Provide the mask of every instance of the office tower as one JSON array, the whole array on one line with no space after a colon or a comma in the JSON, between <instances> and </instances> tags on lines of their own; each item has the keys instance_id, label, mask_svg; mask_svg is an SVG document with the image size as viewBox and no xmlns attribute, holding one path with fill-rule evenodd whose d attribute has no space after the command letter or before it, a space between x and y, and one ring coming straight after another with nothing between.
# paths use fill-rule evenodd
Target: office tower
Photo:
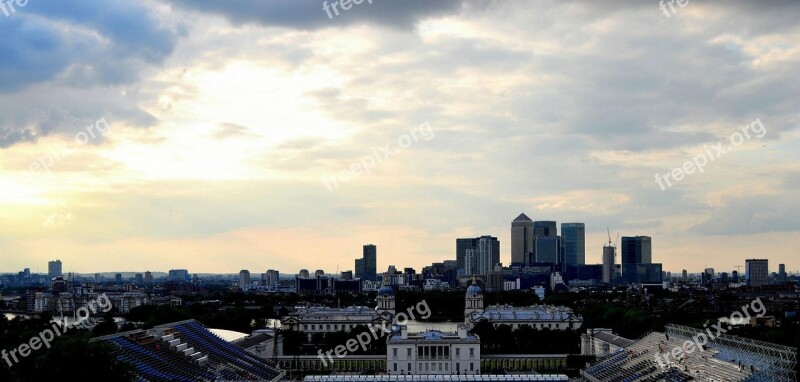
<instances>
[{"instance_id":1,"label":"office tower","mask_svg":"<svg viewBox=\"0 0 800 382\"><path fill-rule=\"evenodd\" d=\"M688 272L685 268L683 271L682 269L682 280L683 282L687 282L688 280Z\"/></svg>"},{"instance_id":2,"label":"office tower","mask_svg":"<svg viewBox=\"0 0 800 382\"><path fill-rule=\"evenodd\" d=\"M585 265L585 223L561 223L561 233L563 252L563 260L565 268L576 265Z\"/></svg>"},{"instance_id":3,"label":"office tower","mask_svg":"<svg viewBox=\"0 0 800 382\"><path fill-rule=\"evenodd\" d=\"M714 268L706 268L705 271L710 277L713 280L715 277L715 272Z\"/></svg>"},{"instance_id":4,"label":"office tower","mask_svg":"<svg viewBox=\"0 0 800 382\"><path fill-rule=\"evenodd\" d=\"M271 269L266 272L265 285L269 287L277 287L279 284L280 279L280 275L279 271Z\"/></svg>"},{"instance_id":5,"label":"office tower","mask_svg":"<svg viewBox=\"0 0 800 382\"><path fill-rule=\"evenodd\" d=\"M652 260L651 243L651 238L647 236L638 236L634 237L622 237L621 250L622 277L624 282L630 283L643 282L640 278L640 264L651 264Z\"/></svg>"},{"instance_id":6,"label":"office tower","mask_svg":"<svg viewBox=\"0 0 800 382\"><path fill-rule=\"evenodd\" d=\"M250 289L251 281L250 272L247 270L241 270L239 274L239 287L242 291L246 292Z\"/></svg>"},{"instance_id":7,"label":"office tower","mask_svg":"<svg viewBox=\"0 0 800 382\"><path fill-rule=\"evenodd\" d=\"M785 264L779 264L779 272L778 274L780 283L786 283L787 281L787 275L785 269Z\"/></svg>"},{"instance_id":8,"label":"office tower","mask_svg":"<svg viewBox=\"0 0 800 382\"><path fill-rule=\"evenodd\" d=\"M537 236L535 239L535 262L540 263L561 264L560 257L560 237L556 236Z\"/></svg>"},{"instance_id":9,"label":"office tower","mask_svg":"<svg viewBox=\"0 0 800 382\"><path fill-rule=\"evenodd\" d=\"M467 238L457 239L457 257L456 264L458 265L459 256L463 264L463 268L457 270L458 274L462 276L467 275L486 275L496 265L500 263L500 244L497 238L487 235L475 238Z\"/></svg>"},{"instance_id":10,"label":"office tower","mask_svg":"<svg viewBox=\"0 0 800 382\"><path fill-rule=\"evenodd\" d=\"M178 269L174 270L170 270L168 274L168 277L169 281L180 281L187 282L191 279L190 278L188 270L184 269Z\"/></svg>"},{"instance_id":11,"label":"office tower","mask_svg":"<svg viewBox=\"0 0 800 382\"><path fill-rule=\"evenodd\" d=\"M319 269L314 272L315 278L324 276L325 274L323 270Z\"/></svg>"},{"instance_id":12,"label":"office tower","mask_svg":"<svg viewBox=\"0 0 800 382\"><path fill-rule=\"evenodd\" d=\"M355 258L355 263L354 267L355 277L356 278L363 280L365 279L365 275L364 260L363 258L357 258L356 260Z\"/></svg>"},{"instance_id":13,"label":"office tower","mask_svg":"<svg viewBox=\"0 0 800 382\"><path fill-rule=\"evenodd\" d=\"M511 226L511 264L525 265L529 263L529 257L534 251L534 234L533 236L534 225L533 221L523 213L513 220Z\"/></svg>"},{"instance_id":14,"label":"office tower","mask_svg":"<svg viewBox=\"0 0 800 382\"><path fill-rule=\"evenodd\" d=\"M372 280L377 280L377 250L375 245L371 244L363 245L364 272L365 279Z\"/></svg>"},{"instance_id":15,"label":"office tower","mask_svg":"<svg viewBox=\"0 0 800 382\"><path fill-rule=\"evenodd\" d=\"M122 283L122 274L118 273L115 276L115 281L117 285L121 285Z\"/></svg>"},{"instance_id":16,"label":"office tower","mask_svg":"<svg viewBox=\"0 0 800 382\"><path fill-rule=\"evenodd\" d=\"M306 279L310 277L309 271L306 269L301 269L298 274L298 277L301 278L306 278Z\"/></svg>"},{"instance_id":17,"label":"office tower","mask_svg":"<svg viewBox=\"0 0 800 382\"><path fill-rule=\"evenodd\" d=\"M457 238L456 241L456 252L457 272L459 276L470 275L471 273L467 272L466 261L467 251L475 248L477 244L476 239L472 238Z\"/></svg>"},{"instance_id":18,"label":"office tower","mask_svg":"<svg viewBox=\"0 0 800 382\"><path fill-rule=\"evenodd\" d=\"M534 238L542 236L548 237L553 236L557 236L557 222L553 221L535 221L533 231L534 229Z\"/></svg>"},{"instance_id":19,"label":"office tower","mask_svg":"<svg viewBox=\"0 0 800 382\"><path fill-rule=\"evenodd\" d=\"M146 271L144 275L144 281L146 285L149 285L153 283L153 277L151 272L150 271Z\"/></svg>"},{"instance_id":20,"label":"office tower","mask_svg":"<svg viewBox=\"0 0 800 382\"><path fill-rule=\"evenodd\" d=\"M62 269L62 262L59 260L54 260L56 261L52 261L48 262L48 275L50 279L63 276Z\"/></svg>"},{"instance_id":21,"label":"office tower","mask_svg":"<svg viewBox=\"0 0 800 382\"><path fill-rule=\"evenodd\" d=\"M613 283L616 278L615 272L616 256L616 248L612 246L608 245L603 247L603 276L602 278L604 283Z\"/></svg>"},{"instance_id":22,"label":"office tower","mask_svg":"<svg viewBox=\"0 0 800 382\"><path fill-rule=\"evenodd\" d=\"M769 284L769 274L768 259L748 259L745 266L746 274L746 285L755 287Z\"/></svg>"},{"instance_id":23,"label":"office tower","mask_svg":"<svg viewBox=\"0 0 800 382\"><path fill-rule=\"evenodd\" d=\"M737 270L733 270L735 271L732 271L732 282L737 283L739 282L739 274Z\"/></svg>"},{"instance_id":24,"label":"office tower","mask_svg":"<svg viewBox=\"0 0 800 382\"><path fill-rule=\"evenodd\" d=\"M348 270L349 271L342 271L340 277L341 280L345 280L345 281L354 279L353 278L353 272Z\"/></svg>"},{"instance_id":25,"label":"office tower","mask_svg":"<svg viewBox=\"0 0 800 382\"><path fill-rule=\"evenodd\" d=\"M136 286L140 286L144 284L144 279L143 274L139 273L135 274L135 283L138 285Z\"/></svg>"}]
</instances>

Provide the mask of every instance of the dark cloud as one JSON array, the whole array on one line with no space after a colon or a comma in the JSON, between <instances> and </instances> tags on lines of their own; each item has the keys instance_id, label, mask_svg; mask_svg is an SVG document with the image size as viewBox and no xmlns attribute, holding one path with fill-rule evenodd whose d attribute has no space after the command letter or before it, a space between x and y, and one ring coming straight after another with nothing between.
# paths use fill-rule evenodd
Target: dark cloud
<instances>
[{"instance_id":1,"label":"dark cloud","mask_svg":"<svg viewBox=\"0 0 800 382\"><path fill-rule=\"evenodd\" d=\"M124 95L125 85L136 84L145 70L163 63L175 48L179 34L177 27L165 27L149 8L140 3L131 1L113 1L78 0L66 2L31 2L0 22L0 80L0 99L5 105L14 104L19 107L8 110L0 119L0 147L7 147L18 142L31 141L41 136L60 133L71 133L104 116L112 117L130 124L146 126L154 122L154 118L131 103L131 98Z\"/></svg>"},{"instance_id":2,"label":"dark cloud","mask_svg":"<svg viewBox=\"0 0 800 382\"><path fill-rule=\"evenodd\" d=\"M224 16L235 25L253 23L265 26L274 26L301 29L315 29L363 23L368 23L395 28L412 28L420 19L454 13L461 8L461 0L402 0L365 0L346 11L339 10L338 17L331 10L331 19L323 8L323 0L230 0L226 1L204 0L179 0L171 2L176 6ZM328 5L337 0L328 0Z\"/></svg>"}]
</instances>

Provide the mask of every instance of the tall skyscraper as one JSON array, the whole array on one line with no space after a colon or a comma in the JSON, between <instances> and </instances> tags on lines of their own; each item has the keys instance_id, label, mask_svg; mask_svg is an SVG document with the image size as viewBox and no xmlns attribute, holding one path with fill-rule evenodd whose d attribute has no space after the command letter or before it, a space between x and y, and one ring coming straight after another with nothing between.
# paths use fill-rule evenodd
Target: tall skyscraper
<instances>
[{"instance_id":1,"label":"tall skyscraper","mask_svg":"<svg viewBox=\"0 0 800 382\"><path fill-rule=\"evenodd\" d=\"M144 275L144 279L145 285L151 285L153 282L153 277L151 272L150 271L146 271Z\"/></svg>"},{"instance_id":2,"label":"tall skyscraper","mask_svg":"<svg viewBox=\"0 0 800 382\"><path fill-rule=\"evenodd\" d=\"M280 275L279 271L271 269L266 272L265 282L265 286L269 287L273 287L276 288L279 284L280 279Z\"/></svg>"},{"instance_id":3,"label":"tall skyscraper","mask_svg":"<svg viewBox=\"0 0 800 382\"><path fill-rule=\"evenodd\" d=\"M496 237L486 235L476 238L465 238L457 239L456 245L457 255L456 263L460 257L464 266L457 271L461 276L478 275L486 275L496 265L500 263L500 243Z\"/></svg>"},{"instance_id":4,"label":"tall skyscraper","mask_svg":"<svg viewBox=\"0 0 800 382\"><path fill-rule=\"evenodd\" d=\"M682 272L682 281L684 282L688 282L688 271L685 269L683 269Z\"/></svg>"},{"instance_id":5,"label":"tall skyscraper","mask_svg":"<svg viewBox=\"0 0 800 382\"><path fill-rule=\"evenodd\" d=\"M375 245L371 244L363 245L364 270L365 278L369 280L377 280L377 250Z\"/></svg>"},{"instance_id":6,"label":"tall skyscraper","mask_svg":"<svg viewBox=\"0 0 800 382\"><path fill-rule=\"evenodd\" d=\"M647 236L636 236L634 237L622 237L621 246L621 260L623 281L627 283L634 283L643 281L640 275L640 264L652 264L651 238Z\"/></svg>"},{"instance_id":7,"label":"tall skyscraper","mask_svg":"<svg viewBox=\"0 0 800 382\"><path fill-rule=\"evenodd\" d=\"M616 278L616 248L609 245L603 246L603 283L613 283Z\"/></svg>"},{"instance_id":8,"label":"tall skyscraper","mask_svg":"<svg viewBox=\"0 0 800 382\"><path fill-rule=\"evenodd\" d=\"M59 260L54 260L56 261L52 261L48 262L48 275L50 279L63 276L62 269L62 262Z\"/></svg>"},{"instance_id":9,"label":"tall skyscraper","mask_svg":"<svg viewBox=\"0 0 800 382\"><path fill-rule=\"evenodd\" d=\"M545 236L547 237L552 236L557 236L557 221L534 221L534 237Z\"/></svg>"},{"instance_id":10,"label":"tall skyscraper","mask_svg":"<svg viewBox=\"0 0 800 382\"><path fill-rule=\"evenodd\" d=\"M755 287L769 284L769 268L767 259L747 259L745 269L746 273L745 277L747 286L751 286Z\"/></svg>"},{"instance_id":11,"label":"tall skyscraper","mask_svg":"<svg viewBox=\"0 0 800 382\"><path fill-rule=\"evenodd\" d=\"M540 263L561 264L560 253L561 242L559 236L537 236L535 239L535 262Z\"/></svg>"},{"instance_id":12,"label":"tall skyscraper","mask_svg":"<svg viewBox=\"0 0 800 382\"><path fill-rule=\"evenodd\" d=\"M365 274L364 259L362 258L356 258L355 261L354 267L355 277L356 278L363 280L365 279Z\"/></svg>"},{"instance_id":13,"label":"tall skyscraper","mask_svg":"<svg viewBox=\"0 0 800 382\"><path fill-rule=\"evenodd\" d=\"M524 265L529 263L529 257L534 251L534 224L532 220L523 213L522 213L512 221L511 230L511 264L522 264Z\"/></svg>"},{"instance_id":14,"label":"tall skyscraper","mask_svg":"<svg viewBox=\"0 0 800 382\"><path fill-rule=\"evenodd\" d=\"M561 232L563 252L563 258L564 266L566 267L585 264L585 223L561 223Z\"/></svg>"},{"instance_id":15,"label":"tall skyscraper","mask_svg":"<svg viewBox=\"0 0 800 382\"><path fill-rule=\"evenodd\" d=\"M785 264L779 264L779 270L778 274L779 278L779 282L784 283L785 283L789 280L787 280L787 276L785 268Z\"/></svg>"},{"instance_id":16,"label":"tall skyscraper","mask_svg":"<svg viewBox=\"0 0 800 382\"><path fill-rule=\"evenodd\" d=\"M250 288L251 282L250 272L247 270L241 270L239 276L239 287L242 291L246 292L251 289Z\"/></svg>"}]
</instances>

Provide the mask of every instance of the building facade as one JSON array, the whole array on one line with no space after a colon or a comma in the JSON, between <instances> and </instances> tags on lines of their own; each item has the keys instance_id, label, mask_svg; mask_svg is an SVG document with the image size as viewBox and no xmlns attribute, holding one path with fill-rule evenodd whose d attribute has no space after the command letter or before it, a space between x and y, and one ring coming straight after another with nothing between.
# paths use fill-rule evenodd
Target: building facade
<instances>
[{"instance_id":1,"label":"building facade","mask_svg":"<svg viewBox=\"0 0 800 382\"><path fill-rule=\"evenodd\" d=\"M439 374L454 375L458 374L463 375L480 374L480 340L476 335L470 334L465 326L459 326L457 333L446 333L434 330L418 333L409 333L405 325L392 334L387 341L387 375L401 375L405 374L418 375L422 374L429 375Z\"/></svg>"},{"instance_id":2,"label":"building facade","mask_svg":"<svg viewBox=\"0 0 800 382\"><path fill-rule=\"evenodd\" d=\"M534 224L532 220L523 213L521 213L518 217L513 220L511 226L511 260L512 264L525 265L529 262L529 255L534 252Z\"/></svg>"},{"instance_id":3,"label":"building facade","mask_svg":"<svg viewBox=\"0 0 800 382\"><path fill-rule=\"evenodd\" d=\"M745 279L746 277L746 285L755 287L767 285L769 284L769 267L767 259L748 259L745 266L746 272Z\"/></svg>"}]
</instances>

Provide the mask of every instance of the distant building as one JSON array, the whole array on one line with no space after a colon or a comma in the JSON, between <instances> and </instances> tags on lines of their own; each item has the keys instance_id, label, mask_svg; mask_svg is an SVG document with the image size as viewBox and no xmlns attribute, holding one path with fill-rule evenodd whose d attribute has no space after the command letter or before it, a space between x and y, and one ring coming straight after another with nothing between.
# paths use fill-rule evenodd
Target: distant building
<instances>
[{"instance_id":1,"label":"distant building","mask_svg":"<svg viewBox=\"0 0 800 382\"><path fill-rule=\"evenodd\" d=\"M373 309L361 306L356 306L345 308L310 307L301 307L281 320L284 329L309 333L330 333L343 331L349 332L358 326L364 326L374 328L380 328L392 325L395 313L395 299L394 290L388 286L384 286L378 291L377 302L377 307Z\"/></svg>"},{"instance_id":2,"label":"distant building","mask_svg":"<svg viewBox=\"0 0 800 382\"><path fill-rule=\"evenodd\" d=\"M571 266L585 264L585 223L561 223L561 232L563 252L563 261L565 268Z\"/></svg>"},{"instance_id":3,"label":"distant building","mask_svg":"<svg viewBox=\"0 0 800 382\"><path fill-rule=\"evenodd\" d=\"M306 278L306 279L310 277L309 271L306 269L301 269L298 274L297 277L302 278Z\"/></svg>"},{"instance_id":4,"label":"distant building","mask_svg":"<svg viewBox=\"0 0 800 382\"><path fill-rule=\"evenodd\" d=\"M315 271L314 276L314 277L318 277L325 276L325 274L324 270L320 269L319 269Z\"/></svg>"},{"instance_id":5,"label":"distant building","mask_svg":"<svg viewBox=\"0 0 800 382\"><path fill-rule=\"evenodd\" d=\"M534 238L541 237L552 237L557 236L557 221L534 221Z\"/></svg>"},{"instance_id":6,"label":"distant building","mask_svg":"<svg viewBox=\"0 0 800 382\"><path fill-rule=\"evenodd\" d=\"M511 226L511 261L512 265L526 265L530 262L529 257L534 251L534 224L532 220L523 213L521 213L518 217L513 220Z\"/></svg>"},{"instance_id":7,"label":"distant building","mask_svg":"<svg viewBox=\"0 0 800 382\"><path fill-rule=\"evenodd\" d=\"M364 259L362 258L356 258L354 266L355 278L365 280L365 274ZM370 280L373 281L375 280Z\"/></svg>"},{"instance_id":8,"label":"distant building","mask_svg":"<svg viewBox=\"0 0 800 382\"><path fill-rule=\"evenodd\" d=\"M280 284L280 275L279 271L271 269L266 272L265 282L265 286L277 289L277 288Z\"/></svg>"},{"instance_id":9,"label":"distant building","mask_svg":"<svg viewBox=\"0 0 800 382\"><path fill-rule=\"evenodd\" d=\"M364 272L364 279L377 280L377 249L375 245L371 244L363 245Z\"/></svg>"},{"instance_id":10,"label":"distant building","mask_svg":"<svg viewBox=\"0 0 800 382\"><path fill-rule=\"evenodd\" d=\"M682 281L684 282L688 282L688 271L685 269L683 269L682 272Z\"/></svg>"},{"instance_id":11,"label":"distant building","mask_svg":"<svg viewBox=\"0 0 800 382\"><path fill-rule=\"evenodd\" d=\"M48 262L48 277L51 279L57 277L61 277L63 276L62 267L62 262L59 260L56 260Z\"/></svg>"},{"instance_id":12,"label":"distant building","mask_svg":"<svg viewBox=\"0 0 800 382\"><path fill-rule=\"evenodd\" d=\"M349 271L342 271L340 276L342 280L352 280L353 278L353 272L348 270Z\"/></svg>"},{"instance_id":13,"label":"distant building","mask_svg":"<svg viewBox=\"0 0 800 382\"><path fill-rule=\"evenodd\" d=\"M785 283L788 281L787 278L787 274L785 268L785 264L779 264L779 270L778 275L780 284L781 283Z\"/></svg>"},{"instance_id":14,"label":"distant building","mask_svg":"<svg viewBox=\"0 0 800 382\"><path fill-rule=\"evenodd\" d=\"M648 264L652 263L652 259L651 238L647 236L636 236L634 237L622 237L621 248L622 277L624 282L629 283L639 283L644 281L639 279L640 271L638 265L643 264Z\"/></svg>"},{"instance_id":15,"label":"distant building","mask_svg":"<svg viewBox=\"0 0 800 382\"><path fill-rule=\"evenodd\" d=\"M251 279L250 272L247 270L241 270L239 274L239 281L238 285L241 290L245 292L249 291L251 286Z\"/></svg>"},{"instance_id":16,"label":"distant building","mask_svg":"<svg viewBox=\"0 0 800 382\"><path fill-rule=\"evenodd\" d=\"M153 282L153 277L151 272L150 271L146 271L144 277L144 281L146 285L151 285Z\"/></svg>"},{"instance_id":17,"label":"distant building","mask_svg":"<svg viewBox=\"0 0 800 382\"><path fill-rule=\"evenodd\" d=\"M483 236L473 239L457 239L457 251L464 250L463 254L457 253L457 264L459 255L462 259L463 267L458 273L462 276L480 275L485 277L500 261L500 243L496 237L488 236Z\"/></svg>"},{"instance_id":18,"label":"distant building","mask_svg":"<svg viewBox=\"0 0 800 382\"><path fill-rule=\"evenodd\" d=\"M616 247L608 245L603 247L603 276L602 281L605 283L611 283L615 282L616 276L615 263L616 265Z\"/></svg>"},{"instance_id":19,"label":"distant building","mask_svg":"<svg viewBox=\"0 0 800 382\"><path fill-rule=\"evenodd\" d=\"M143 275L144 274L139 273L135 274L135 282L137 285L138 286L142 286L144 283L144 279Z\"/></svg>"},{"instance_id":20,"label":"distant building","mask_svg":"<svg viewBox=\"0 0 800 382\"><path fill-rule=\"evenodd\" d=\"M123 280L122 279L122 274L118 273L115 276L115 283L118 285L122 285Z\"/></svg>"},{"instance_id":21,"label":"distant building","mask_svg":"<svg viewBox=\"0 0 800 382\"><path fill-rule=\"evenodd\" d=\"M769 284L769 268L767 259L748 259L745 266L746 272L745 278L746 280L746 285L755 287L767 285Z\"/></svg>"},{"instance_id":22,"label":"distant building","mask_svg":"<svg viewBox=\"0 0 800 382\"><path fill-rule=\"evenodd\" d=\"M176 281L187 282L191 279L190 278L188 270L184 269L178 269L174 270L170 270L168 274L168 277L169 281Z\"/></svg>"},{"instance_id":23,"label":"distant building","mask_svg":"<svg viewBox=\"0 0 800 382\"><path fill-rule=\"evenodd\" d=\"M432 330L419 333L409 333L406 326L402 326L391 335L387 342L387 375L424 375L447 374L451 375L460 374L464 375L475 374L480 374L480 340L476 335L468 333L467 328L461 325L456 333L446 333L436 330Z\"/></svg>"},{"instance_id":24,"label":"distant building","mask_svg":"<svg viewBox=\"0 0 800 382\"><path fill-rule=\"evenodd\" d=\"M558 265L557 269L561 269L560 265L562 264L560 257L560 248L561 246L560 237L556 236L539 236L535 238L535 262L540 263L545 263Z\"/></svg>"}]
</instances>

